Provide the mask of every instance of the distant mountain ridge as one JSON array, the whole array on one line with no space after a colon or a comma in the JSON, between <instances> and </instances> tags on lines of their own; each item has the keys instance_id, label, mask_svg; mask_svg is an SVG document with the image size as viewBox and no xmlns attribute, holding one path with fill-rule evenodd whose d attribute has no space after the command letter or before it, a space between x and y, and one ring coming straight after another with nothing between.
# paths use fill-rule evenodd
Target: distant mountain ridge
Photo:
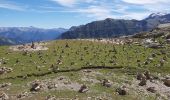
<instances>
[{"instance_id":1,"label":"distant mountain ridge","mask_svg":"<svg viewBox=\"0 0 170 100\"><path fill-rule=\"evenodd\" d=\"M47 29L32 27L0 27L0 37L2 37L12 40L16 42L16 44L20 44L24 43L35 42L41 41L54 40L59 37L62 33L67 31L67 29L61 28Z\"/></svg>"},{"instance_id":2,"label":"distant mountain ridge","mask_svg":"<svg viewBox=\"0 0 170 100\"><path fill-rule=\"evenodd\" d=\"M9 39L2 37L0 37L0 46L3 45L12 45L16 44L15 41L13 41Z\"/></svg>"},{"instance_id":3,"label":"distant mountain ridge","mask_svg":"<svg viewBox=\"0 0 170 100\"><path fill-rule=\"evenodd\" d=\"M142 20L133 20L115 19L107 18L107 19L99 21L95 21L87 24L86 25L76 26L70 28L69 31L65 32L66 33L61 34L61 38L64 39L68 39L85 38L108 38L117 36L128 35L133 35L133 34L145 31L149 31L155 28L160 24L169 23L170 21L170 14L154 13L152 14L146 18Z\"/></svg>"}]
</instances>

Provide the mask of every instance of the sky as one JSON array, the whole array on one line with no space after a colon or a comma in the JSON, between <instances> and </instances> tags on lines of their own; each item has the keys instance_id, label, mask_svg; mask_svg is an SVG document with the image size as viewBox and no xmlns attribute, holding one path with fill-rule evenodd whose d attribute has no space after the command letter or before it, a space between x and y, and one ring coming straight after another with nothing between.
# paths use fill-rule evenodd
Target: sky
<instances>
[{"instance_id":1,"label":"sky","mask_svg":"<svg viewBox=\"0 0 170 100\"><path fill-rule=\"evenodd\" d=\"M140 20L145 18L152 13L158 13L156 12L166 13L170 13L170 0L0 0L0 27L27 27L32 26L42 28L69 28L72 26L76 26L88 23L92 21L100 20L104 20L105 18L124 19L135 19Z\"/></svg>"}]
</instances>

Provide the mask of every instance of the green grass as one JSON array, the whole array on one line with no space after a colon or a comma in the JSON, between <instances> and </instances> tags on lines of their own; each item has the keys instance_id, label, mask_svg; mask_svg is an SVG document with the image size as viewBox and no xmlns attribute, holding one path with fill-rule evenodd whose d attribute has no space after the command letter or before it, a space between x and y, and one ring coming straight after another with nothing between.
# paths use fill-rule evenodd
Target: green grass
<instances>
[{"instance_id":1,"label":"green grass","mask_svg":"<svg viewBox=\"0 0 170 100\"><path fill-rule=\"evenodd\" d=\"M72 80L82 83L80 79L81 77L80 71L73 72L54 73L39 77L32 76L27 78L28 79L17 78L17 76L24 76L30 74L40 74L44 73L49 72L50 66L53 64L59 67L60 70L77 69L82 67L93 66L106 66L113 67L122 66L122 69L112 69L110 70L106 69L98 70L105 75L105 74L109 73L113 73L118 76L122 76L127 75L127 80L131 80L137 72L141 72L147 70L153 73L159 73L166 74L170 73L170 57L167 55L170 55L170 48L167 44L166 48L156 49L146 48L142 46L133 45L118 45L108 44L93 42L73 40L61 40L57 41L48 42L47 47L50 48L46 51L29 52L28 55L23 55L24 52L16 52L9 50L9 46L0 46L0 59L4 58L6 63L1 65L2 66L13 68L13 72L2 75L0 75L0 83L9 82L13 83L14 87L9 92L17 92L20 87L15 85L24 85L32 81L37 79L42 80L49 78L54 78L60 76L68 76ZM77 95L83 98L84 97L101 94L103 90L107 93L111 93L110 94L113 99L114 97L121 100L125 100L125 98L120 96L114 95L114 89L108 89L97 84L90 88L98 92L86 94L77 94L77 92L64 91L58 92L60 91L52 91L48 93L44 92L39 95L47 95L50 93L63 98L64 93L69 94L68 97L71 98ZM125 81L114 76L108 76L107 78L121 84L121 83ZM156 57L153 57L153 61L145 66L144 62L150 57L151 57L152 53L156 53ZM155 67L161 62L159 61L164 57L168 58L166 62L162 67ZM134 96L127 96L126 99L127 100L138 99L138 97ZM160 50L165 50L167 54L161 54ZM62 61L62 64L57 64L58 59ZM98 76L97 79L103 79L103 77ZM17 59L19 59L19 63L15 63ZM67 43L70 47L65 47ZM14 78L16 79L7 79L10 77ZM20 91L25 90L24 88L21 88ZM35 68L40 65L39 69ZM137 62L138 59L141 62ZM154 100L153 98L149 100ZM28 88L30 87L26 87L26 89ZM32 55L32 57L29 56Z\"/></svg>"}]
</instances>

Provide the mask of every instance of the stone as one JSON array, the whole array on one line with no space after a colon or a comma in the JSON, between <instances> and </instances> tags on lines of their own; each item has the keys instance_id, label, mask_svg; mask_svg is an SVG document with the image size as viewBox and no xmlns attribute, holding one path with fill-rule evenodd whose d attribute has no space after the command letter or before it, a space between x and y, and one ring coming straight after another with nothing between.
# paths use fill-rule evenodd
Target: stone
<instances>
[{"instance_id":1,"label":"stone","mask_svg":"<svg viewBox=\"0 0 170 100\"><path fill-rule=\"evenodd\" d=\"M55 96L48 95L45 99L46 100L57 100Z\"/></svg>"},{"instance_id":2,"label":"stone","mask_svg":"<svg viewBox=\"0 0 170 100\"><path fill-rule=\"evenodd\" d=\"M120 87L122 88L117 88L116 91L119 95L127 95L127 91L125 87Z\"/></svg>"},{"instance_id":3,"label":"stone","mask_svg":"<svg viewBox=\"0 0 170 100\"><path fill-rule=\"evenodd\" d=\"M0 100L9 100L9 96L5 93L4 92L0 92Z\"/></svg>"},{"instance_id":4,"label":"stone","mask_svg":"<svg viewBox=\"0 0 170 100\"><path fill-rule=\"evenodd\" d=\"M67 48L69 48L69 46L67 42L65 46Z\"/></svg>"},{"instance_id":5,"label":"stone","mask_svg":"<svg viewBox=\"0 0 170 100\"><path fill-rule=\"evenodd\" d=\"M32 87L31 87L30 91L34 91L37 92L41 90L42 86L42 84L38 81L36 81L32 83Z\"/></svg>"},{"instance_id":6,"label":"stone","mask_svg":"<svg viewBox=\"0 0 170 100\"><path fill-rule=\"evenodd\" d=\"M12 68L2 67L0 69L0 74L3 74L12 72L14 70Z\"/></svg>"},{"instance_id":7,"label":"stone","mask_svg":"<svg viewBox=\"0 0 170 100\"><path fill-rule=\"evenodd\" d=\"M142 77L141 82L140 80L139 86L143 86L146 85L147 81L146 77Z\"/></svg>"},{"instance_id":8,"label":"stone","mask_svg":"<svg viewBox=\"0 0 170 100\"><path fill-rule=\"evenodd\" d=\"M170 79L164 79L163 82L164 80L164 85L167 85L165 86L170 87Z\"/></svg>"},{"instance_id":9,"label":"stone","mask_svg":"<svg viewBox=\"0 0 170 100\"><path fill-rule=\"evenodd\" d=\"M151 79L151 75L149 71L147 71L143 74L146 76L146 79Z\"/></svg>"},{"instance_id":10,"label":"stone","mask_svg":"<svg viewBox=\"0 0 170 100\"><path fill-rule=\"evenodd\" d=\"M19 94L18 93L17 98L21 99L24 98L25 98L29 96L29 93L28 92L24 92Z\"/></svg>"},{"instance_id":11,"label":"stone","mask_svg":"<svg viewBox=\"0 0 170 100\"><path fill-rule=\"evenodd\" d=\"M151 87L147 88L147 91L154 93L156 92L155 87Z\"/></svg>"},{"instance_id":12,"label":"stone","mask_svg":"<svg viewBox=\"0 0 170 100\"><path fill-rule=\"evenodd\" d=\"M143 80L141 79L146 78L146 76L144 74L140 73L138 73L137 76L137 80Z\"/></svg>"},{"instance_id":13,"label":"stone","mask_svg":"<svg viewBox=\"0 0 170 100\"><path fill-rule=\"evenodd\" d=\"M147 65L150 63L147 61L145 61L144 64Z\"/></svg>"},{"instance_id":14,"label":"stone","mask_svg":"<svg viewBox=\"0 0 170 100\"><path fill-rule=\"evenodd\" d=\"M112 84L110 80L104 79L102 83L103 86L110 87L112 86Z\"/></svg>"},{"instance_id":15,"label":"stone","mask_svg":"<svg viewBox=\"0 0 170 100\"><path fill-rule=\"evenodd\" d=\"M4 84L0 84L0 88L4 88L12 85L10 84L12 83L2 83Z\"/></svg>"},{"instance_id":16,"label":"stone","mask_svg":"<svg viewBox=\"0 0 170 100\"><path fill-rule=\"evenodd\" d=\"M154 53L150 56L155 57L156 57L156 54Z\"/></svg>"},{"instance_id":17,"label":"stone","mask_svg":"<svg viewBox=\"0 0 170 100\"><path fill-rule=\"evenodd\" d=\"M86 85L82 85L79 90L80 93L84 93L88 91L88 89Z\"/></svg>"},{"instance_id":18,"label":"stone","mask_svg":"<svg viewBox=\"0 0 170 100\"><path fill-rule=\"evenodd\" d=\"M35 45L32 41L31 47L32 49L36 49Z\"/></svg>"}]
</instances>

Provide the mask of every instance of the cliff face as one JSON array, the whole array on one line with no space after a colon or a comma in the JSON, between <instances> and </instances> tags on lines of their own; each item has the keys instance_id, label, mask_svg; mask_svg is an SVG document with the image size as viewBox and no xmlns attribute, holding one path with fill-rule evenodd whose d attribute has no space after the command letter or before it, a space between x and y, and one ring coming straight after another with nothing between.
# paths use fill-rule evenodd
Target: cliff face
<instances>
[{"instance_id":1,"label":"cliff face","mask_svg":"<svg viewBox=\"0 0 170 100\"><path fill-rule=\"evenodd\" d=\"M109 18L105 19L106 20L92 22L85 25L77 26L79 27L74 27L70 28L70 30L66 32L61 35L61 38L66 39L83 38L106 38L118 36L127 35L131 35L136 33L145 31L149 31L153 29L159 25L159 24L166 23L170 22L170 14L162 15L156 15L151 14L150 16L145 19L139 21L137 20L122 20L124 19L117 20Z\"/></svg>"}]
</instances>

